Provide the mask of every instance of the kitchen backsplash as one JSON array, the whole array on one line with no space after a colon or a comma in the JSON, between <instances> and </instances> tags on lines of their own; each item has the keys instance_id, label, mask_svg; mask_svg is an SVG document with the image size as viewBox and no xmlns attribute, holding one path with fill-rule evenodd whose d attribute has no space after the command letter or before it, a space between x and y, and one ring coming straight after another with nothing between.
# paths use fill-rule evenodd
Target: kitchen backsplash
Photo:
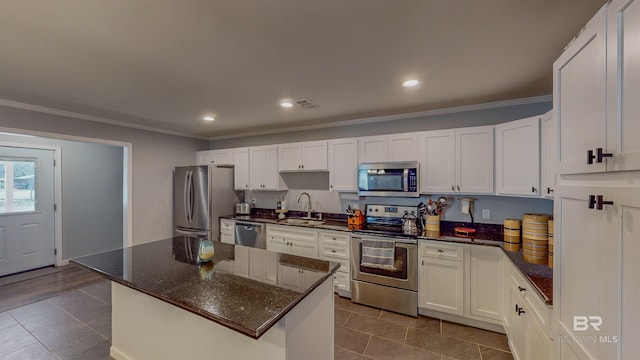
<instances>
[{"instance_id":1,"label":"kitchen backsplash","mask_svg":"<svg viewBox=\"0 0 640 360\"><path fill-rule=\"evenodd\" d=\"M443 195L435 194L418 198L368 197L359 198L354 194L343 194L326 190L314 190L312 186L306 186L310 189L291 189L287 191L275 192L246 191L246 201L250 202L255 198L255 208L275 209L278 199L285 198L288 202L288 209L298 211L306 211L307 200L305 195L298 204L297 200L302 192L307 192L311 198L313 211L342 214L347 205L365 210L366 204L417 206L421 201L426 203L430 198L435 200L442 195L453 200L440 219L444 221L457 222L471 222L470 215L461 213L461 204L459 199L465 197L474 199L473 206L474 219L476 223L493 224L502 224L504 219L513 218L522 218L522 214L529 213L536 213L553 214L553 201L545 199L483 195ZM482 219L483 209L488 209L490 213L490 219Z\"/></svg>"}]
</instances>

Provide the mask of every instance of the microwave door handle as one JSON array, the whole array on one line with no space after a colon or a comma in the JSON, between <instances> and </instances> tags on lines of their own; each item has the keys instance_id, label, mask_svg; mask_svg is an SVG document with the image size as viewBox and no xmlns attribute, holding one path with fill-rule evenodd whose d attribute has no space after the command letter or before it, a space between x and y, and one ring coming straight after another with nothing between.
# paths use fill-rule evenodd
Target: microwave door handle
<instances>
[{"instance_id":1,"label":"microwave door handle","mask_svg":"<svg viewBox=\"0 0 640 360\"><path fill-rule=\"evenodd\" d=\"M405 168L403 171L403 189L406 193L408 191L409 173L409 169Z\"/></svg>"}]
</instances>

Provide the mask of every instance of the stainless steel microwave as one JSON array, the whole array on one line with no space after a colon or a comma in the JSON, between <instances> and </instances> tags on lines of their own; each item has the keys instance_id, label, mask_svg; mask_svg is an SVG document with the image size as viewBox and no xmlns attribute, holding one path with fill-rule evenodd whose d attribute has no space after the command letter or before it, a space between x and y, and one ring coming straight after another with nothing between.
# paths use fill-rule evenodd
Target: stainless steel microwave
<instances>
[{"instance_id":1,"label":"stainless steel microwave","mask_svg":"<svg viewBox=\"0 0 640 360\"><path fill-rule=\"evenodd\" d=\"M418 176L419 172L419 166L418 162L381 162L379 163L361 163L358 167L358 194L362 196L378 196L401 197L420 197Z\"/></svg>"}]
</instances>

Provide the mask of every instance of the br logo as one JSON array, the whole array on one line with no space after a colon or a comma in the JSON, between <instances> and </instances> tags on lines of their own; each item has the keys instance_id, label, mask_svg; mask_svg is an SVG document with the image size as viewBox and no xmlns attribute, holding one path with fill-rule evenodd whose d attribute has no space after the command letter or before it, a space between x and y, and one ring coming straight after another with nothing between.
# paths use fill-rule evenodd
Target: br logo
<instances>
[{"instance_id":1,"label":"br logo","mask_svg":"<svg viewBox=\"0 0 640 360\"><path fill-rule=\"evenodd\" d=\"M573 316L573 331L587 331L591 327L596 331L600 331L600 326L602 325L603 321L600 316Z\"/></svg>"}]
</instances>

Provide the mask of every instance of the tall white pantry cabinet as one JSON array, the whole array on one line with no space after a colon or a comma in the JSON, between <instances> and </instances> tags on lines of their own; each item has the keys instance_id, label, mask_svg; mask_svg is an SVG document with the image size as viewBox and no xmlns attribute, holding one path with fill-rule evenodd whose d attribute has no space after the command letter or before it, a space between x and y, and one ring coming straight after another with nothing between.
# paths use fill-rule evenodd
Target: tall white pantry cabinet
<instances>
[{"instance_id":1,"label":"tall white pantry cabinet","mask_svg":"<svg viewBox=\"0 0 640 360\"><path fill-rule=\"evenodd\" d=\"M555 359L637 359L640 352L640 206L640 63L640 0L613 0L598 12L554 64L554 114L558 130L557 170L559 175L554 204L555 231L554 306L557 337Z\"/></svg>"}]
</instances>

